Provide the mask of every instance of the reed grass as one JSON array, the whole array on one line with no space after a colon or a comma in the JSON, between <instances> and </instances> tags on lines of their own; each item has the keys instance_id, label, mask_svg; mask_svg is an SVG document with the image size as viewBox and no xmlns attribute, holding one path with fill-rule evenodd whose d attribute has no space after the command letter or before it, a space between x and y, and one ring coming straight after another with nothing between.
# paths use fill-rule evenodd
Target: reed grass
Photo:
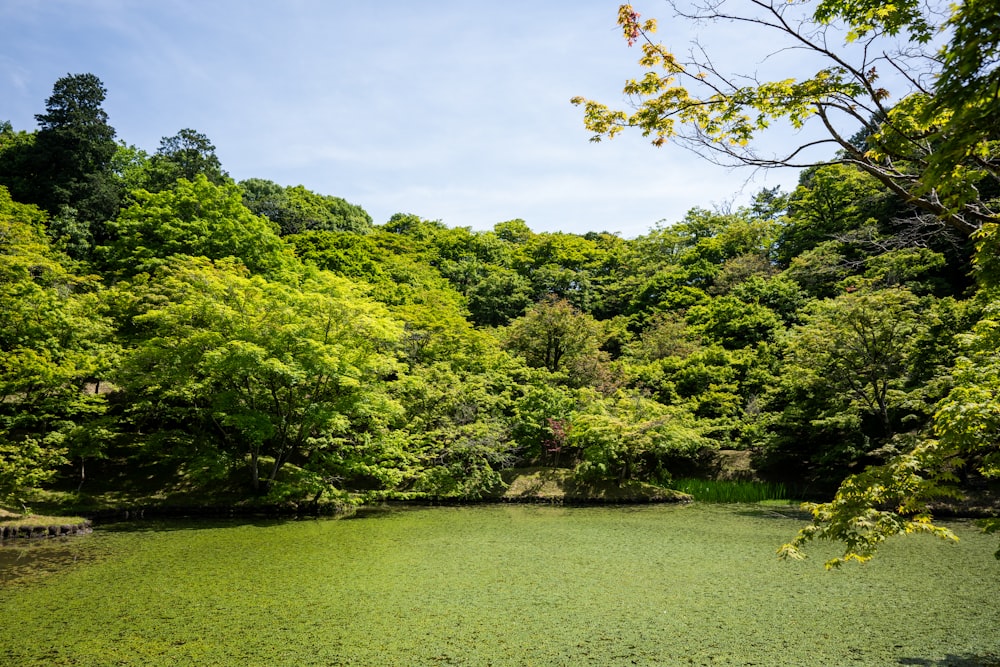
<instances>
[{"instance_id":1,"label":"reed grass","mask_svg":"<svg viewBox=\"0 0 1000 667\"><path fill-rule=\"evenodd\" d=\"M728 480L712 480L687 478L673 481L670 486L674 489L691 495L695 501L714 503L757 503L769 501L791 500L789 491L784 484L767 482Z\"/></svg>"}]
</instances>

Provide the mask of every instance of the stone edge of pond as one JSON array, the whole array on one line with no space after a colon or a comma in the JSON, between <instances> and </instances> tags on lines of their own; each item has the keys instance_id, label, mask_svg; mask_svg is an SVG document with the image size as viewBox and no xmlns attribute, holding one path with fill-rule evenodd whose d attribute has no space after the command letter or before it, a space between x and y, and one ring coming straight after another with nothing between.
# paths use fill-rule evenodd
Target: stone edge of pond
<instances>
[{"instance_id":1,"label":"stone edge of pond","mask_svg":"<svg viewBox=\"0 0 1000 667\"><path fill-rule=\"evenodd\" d=\"M0 526L0 541L5 541L19 539L42 539L46 538L88 534L93 531L92 520L87 519L77 523L32 524L18 525L6 525Z\"/></svg>"}]
</instances>

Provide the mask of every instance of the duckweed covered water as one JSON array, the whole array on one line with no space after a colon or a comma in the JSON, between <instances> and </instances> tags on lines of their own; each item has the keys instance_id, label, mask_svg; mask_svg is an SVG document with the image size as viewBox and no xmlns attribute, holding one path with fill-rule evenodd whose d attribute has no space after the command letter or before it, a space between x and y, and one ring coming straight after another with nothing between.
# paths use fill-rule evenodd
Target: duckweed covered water
<instances>
[{"instance_id":1,"label":"duckweed covered water","mask_svg":"<svg viewBox=\"0 0 1000 667\"><path fill-rule=\"evenodd\" d=\"M873 564L826 573L821 564L834 550L821 544L809 562L777 562L774 549L793 535L803 520L781 507L691 505L602 508L491 506L394 510L350 519L244 523L177 522L97 531L89 537L37 546L0 548L0 665L831 665L1000 665L1000 565L992 556L994 540L961 523L953 526L963 539L957 546L922 535L891 542Z\"/></svg>"}]
</instances>

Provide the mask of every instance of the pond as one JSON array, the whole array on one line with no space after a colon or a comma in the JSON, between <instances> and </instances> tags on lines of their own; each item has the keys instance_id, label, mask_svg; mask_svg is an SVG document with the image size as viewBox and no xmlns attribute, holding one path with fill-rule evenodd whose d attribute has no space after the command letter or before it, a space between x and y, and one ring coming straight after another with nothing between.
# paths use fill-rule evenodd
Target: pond
<instances>
[{"instance_id":1,"label":"pond","mask_svg":"<svg viewBox=\"0 0 1000 667\"><path fill-rule=\"evenodd\" d=\"M807 562L779 562L773 553L803 522L790 506L695 505L585 508L516 505L399 509L359 513L356 518L249 522L167 522L108 526L87 537L0 548L0 665L715 665L1000 665L1000 564L992 556L996 541L964 523L949 524L962 536L958 545L919 535L892 541L872 564L827 573L821 563L835 553L831 545L818 545Z\"/></svg>"}]
</instances>

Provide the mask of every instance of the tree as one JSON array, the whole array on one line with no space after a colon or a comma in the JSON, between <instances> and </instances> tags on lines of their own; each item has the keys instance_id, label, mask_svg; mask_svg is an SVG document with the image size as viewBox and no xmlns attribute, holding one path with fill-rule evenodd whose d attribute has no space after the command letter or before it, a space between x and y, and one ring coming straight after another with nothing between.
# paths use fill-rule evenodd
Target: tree
<instances>
[{"instance_id":1,"label":"tree","mask_svg":"<svg viewBox=\"0 0 1000 667\"><path fill-rule=\"evenodd\" d=\"M903 288L861 290L808 304L801 313L801 323L791 328L783 340L783 357L774 377L761 388L764 432L758 436L757 468L767 474L796 480L832 494L840 481L867 465L882 464L907 443L908 433L921 429L929 421L934 402L941 397L942 370L935 362L926 340L933 309ZM941 332L942 344L948 340L948 332ZM920 362L930 362L931 368L919 368Z\"/></svg>"},{"instance_id":2,"label":"tree","mask_svg":"<svg viewBox=\"0 0 1000 667\"><path fill-rule=\"evenodd\" d=\"M634 127L659 146L672 139L716 163L762 167L815 167L836 162L855 167L871 176L892 194L923 212L910 221L922 226L928 216L948 224L959 236L977 241L976 268L980 278L996 275L995 263L985 248L996 249L1000 155L997 89L1000 48L995 3L973 0L944 7L912 0L887 4L874 0L818 0L807 3L784 3L773 0L722 1L684 7L671 3L680 20L737 24L755 32L758 41L774 45L766 62L780 72L795 71L812 61L820 63L812 76L774 80L744 70L731 73L717 58L696 43L687 57L679 57L650 38L656 21L642 21L630 4L619 7L619 23L629 44L642 43L644 76L627 82L624 90L633 100L633 111L621 111L578 97L572 101L584 107L585 123L596 141ZM814 507L814 523L781 553L796 558L803 543L818 536L844 541L847 559L867 559L881 540L895 533L927 529L926 494L953 466L922 439L893 460L845 480L833 502ZM831 285L834 272L847 276L843 250L831 239L792 259L790 273L806 290L821 282ZM892 398L899 389L899 381L882 372L883 380L855 381L850 393L889 432ZM795 144L784 153L766 153L758 141L774 122L798 129L815 124L820 138ZM934 258L909 256L893 258L924 265L917 272L926 272ZM942 32L950 36L948 43L938 48L933 37ZM878 79L888 73L893 76L892 93ZM889 278L883 267L871 266L875 279ZM857 379L868 374L862 354ZM868 370L890 370L873 362ZM981 414L980 427L990 422Z\"/></svg>"},{"instance_id":3,"label":"tree","mask_svg":"<svg viewBox=\"0 0 1000 667\"><path fill-rule=\"evenodd\" d=\"M901 392L908 368L908 356L913 351L915 340L922 328L916 298L903 288L867 293L848 293L834 299L814 302L805 317L805 322L791 332L787 354L790 373L806 384L825 384L831 387L833 395L841 397L861 411L877 418L884 439L893 434L893 412L902 398Z\"/></svg>"},{"instance_id":4,"label":"tree","mask_svg":"<svg viewBox=\"0 0 1000 667\"><path fill-rule=\"evenodd\" d=\"M364 236L347 232L319 231L309 231L287 237L286 241L294 247L297 256L305 262L310 263L339 275L371 283L388 280L384 264L380 255L380 250L372 236Z\"/></svg>"},{"instance_id":5,"label":"tree","mask_svg":"<svg viewBox=\"0 0 1000 667\"><path fill-rule=\"evenodd\" d=\"M456 368L450 359L412 367L395 385L406 415L397 428L407 434L406 449L412 461L410 469L401 481L402 488L428 494L476 497L502 483L498 471L513 465L515 446L510 437L510 428L506 414L510 409L511 378L504 367L509 360L495 348L483 355L491 358L480 368Z\"/></svg>"},{"instance_id":6,"label":"tree","mask_svg":"<svg viewBox=\"0 0 1000 667\"><path fill-rule=\"evenodd\" d=\"M673 313L657 313L650 320L640 335L639 340L631 350L633 357L641 361L649 362L672 356L682 358L697 350L699 346L696 335L690 331L684 319Z\"/></svg>"},{"instance_id":7,"label":"tree","mask_svg":"<svg viewBox=\"0 0 1000 667\"><path fill-rule=\"evenodd\" d=\"M789 274L816 295L829 296L837 292L837 282L850 273L864 273L865 277L888 286L904 285L916 291L928 291L940 294L959 294L969 286L970 243L932 215L916 213L914 209L883 187L875 178L853 166L833 164L803 170L799 185L791 196L777 245L777 258L781 265L793 269Z\"/></svg>"},{"instance_id":8,"label":"tree","mask_svg":"<svg viewBox=\"0 0 1000 667\"><path fill-rule=\"evenodd\" d=\"M365 210L338 197L317 194L300 185L292 187L283 187L271 181L255 178L240 182L244 203L254 213L266 217L277 225L281 236L299 234L311 231L338 231L362 234L369 232L372 227L372 219Z\"/></svg>"},{"instance_id":9,"label":"tree","mask_svg":"<svg viewBox=\"0 0 1000 667\"><path fill-rule=\"evenodd\" d=\"M548 295L554 295L566 300L582 311L590 313L597 304L598 296L594 278L606 270L605 261L608 257L608 252L593 240L578 235L563 233L539 233L532 235L517 246L514 268L531 283L535 299L540 299ZM505 233L514 231L509 222Z\"/></svg>"},{"instance_id":10,"label":"tree","mask_svg":"<svg viewBox=\"0 0 1000 667\"><path fill-rule=\"evenodd\" d=\"M523 356L529 366L546 368L550 373L557 373L573 367L574 363L579 363L599 356L600 345L603 341L602 326L590 316L580 312L567 301L551 295L530 309L524 316L512 322L505 334L506 344L509 349Z\"/></svg>"},{"instance_id":11,"label":"tree","mask_svg":"<svg viewBox=\"0 0 1000 667\"><path fill-rule=\"evenodd\" d=\"M768 307L755 302L745 302L733 295L722 295L692 306L687 312L687 320L693 330L699 332L708 341L716 342L728 349L744 348L760 342L773 340L777 332L781 327L781 322L777 315Z\"/></svg>"},{"instance_id":12,"label":"tree","mask_svg":"<svg viewBox=\"0 0 1000 667\"><path fill-rule=\"evenodd\" d=\"M258 178L252 178L238 182L241 192L244 205L257 215L261 215L280 225L279 217L286 203L284 187L270 180Z\"/></svg>"},{"instance_id":13,"label":"tree","mask_svg":"<svg viewBox=\"0 0 1000 667\"><path fill-rule=\"evenodd\" d=\"M482 340L485 336L473 332L462 297L426 257L432 251L425 242L433 233L418 232L424 241L405 234L377 229L366 235L344 232L314 231L287 237L303 261L363 283L369 296L387 305L396 317L405 323L407 333L402 348L402 356L411 364L431 363L448 359L458 365L479 354L477 339ZM413 230L437 229L434 223L425 223L414 216L410 222Z\"/></svg>"},{"instance_id":14,"label":"tree","mask_svg":"<svg viewBox=\"0 0 1000 667\"><path fill-rule=\"evenodd\" d=\"M992 3L980 0L955 4L949 10L911 0L885 5L875 0L823 0L806 5L768 0L705 3L686 8L671 2L679 19L707 23L736 23L752 31L757 40L775 44L768 63L786 62L785 71L799 71L805 62L821 63L813 76L767 81L749 72L730 73L697 43L685 59L650 39L657 22L641 19L631 5L620 6L618 21L629 44L641 43L644 77L627 81L624 91L634 102L634 111L613 110L598 102L577 97L571 101L584 107L585 123L596 141L634 127L659 146L671 139L718 163L766 167L806 167L835 162L854 165L918 208L942 219L965 236L998 219L997 205L982 195L983 189L995 189L1000 177L1000 145L997 141L997 59L1000 49ZM755 142L776 121L798 128L818 124L823 137L793 147L784 153L766 154ZM937 51L931 38L941 29L952 30L952 41ZM880 85L878 75L889 73L900 83L895 94ZM859 125L865 138L862 145L852 140Z\"/></svg>"},{"instance_id":15,"label":"tree","mask_svg":"<svg viewBox=\"0 0 1000 667\"><path fill-rule=\"evenodd\" d=\"M93 74L66 75L55 82L52 94L46 102L46 113L36 115L39 127L32 156L33 189L23 201L39 205L53 215L58 215L69 209L90 228L90 234L97 243L105 238L103 223L115 216L120 203L121 194L111 170L117 147L114 128L109 125L107 113L101 108L107 94L103 83Z\"/></svg>"},{"instance_id":16,"label":"tree","mask_svg":"<svg viewBox=\"0 0 1000 667\"><path fill-rule=\"evenodd\" d=\"M253 271L278 275L292 270L294 259L290 248L283 243L268 220L254 214L243 205L239 188L231 183L216 186L203 174L197 174L193 181L179 179L172 189L154 193L139 191L133 193L135 203L126 209L109 225L116 237L110 245L102 249L102 258L114 268L127 274L153 270L166 262L171 256L181 254L213 258L236 257Z\"/></svg>"},{"instance_id":17,"label":"tree","mask_svg":"<svg viewBox=\"0 0 1000 667\"><path fill-rule=\"evenodd\" d=\"M741 396L740 378L741 370L737 353L726 350L716 344L708 347L686 351L683 356L667 356L630 369L637 379L637 387L663 404L682 406L701 421L702 428L706 434L710 433L720 441L727 441L734 426L733 420L739 412L744 402Z\"/></svg>"},{"instance_id":18,"label":"tree","mask_svg":"<svg viewBox=\"0 0 1000 667\"><path fill-rule=\"evenodd\" d=\"M155 192L172 187L177 180L182 178L192 182L200 173L210 182L220 186L228 181L228 174L222 170L221 163L215 152L216 149L207 136L192 129L186 128L180 130L176 135L162 138L158 149L148 163L146 189Z\"/></svg>"},{"instance_id":19,"label":"tree","mask_svg":"<svg viewBox=\"0 0 1000 667\"><path fill-rule=\"evenodd\" d=\"M978 282L983 288L994 294L1000 285L1000 224L988 224L983 226L975 236L976 246L976 251L973 261L973 269Z\"/></svg>"},{"instance_id":20,"label":"tree","mask_svg":"<svg viewBox=\"0 0 1000 667\"><path fill-rule=\"evenodd\" d=\"M524 313L525 309L531 302L531 287L529 282L515 271L496 267L470 288L467 295L470 314L473 322L478 325L491 326L503 326Z\"/></svg>"},{"instance_id":21,"label":"tree","mask_svg":"<svg viewBox=\"0 0 1000 667\"><path fill-rule=\"evenodd\" d=\"M619 484L632 479L663 481L671 475L663 462L669 457L693 457L700 451L711 446L702 436L692 415L676 407L668 407L641 397L623 392L619 392L604 400L595 401L572 417L568 441L582 450L583 461L578 468L578 473L585 477L615 479Z\"/></svg>"},{"instance_id":22,"label":"tree","mask_svg":"<svg viewBox=\"0 0 1000 667\"><path fill-rule=\"evenodd\" d=\"M518 395L514 401L511 422L511 434L518 447L521 459L530 463L544 461L546 453L554 446L561 447L556 459L561 456L563 465L570 464L572 457L568 443L564 438L570 426L570 418L578 403L578 398L583 391L548 382L545 371L533 370L520 377L516 389Z\"/></svg>"},{"instance_id":23,"label":"tree","mask_svg":"<svg viewBox=\"0 0 1000 667\"><path fill-rule=\"evenodd\" d=\"M24 504L23 495L26 491L40 486L54 477L59 466L65 463L64 450L43 445L33 438L27 438L14 442L9 442L3 433L0 433L0 502L16 502L26 509Z\"/></svg>"},{"instance_id":24,"label":"tree","mask_svg":"<svg viewBox=\"0 0 1000 667\"><path fill-rule=\"evenodd\" d=\"M20 498L23 491L52 477L57 466L66 462L66 455L76 455L90 425L104 413L105 397L95 390L116 359L116 348L110 341L110 326L92 280L74 275L64 267L70 261L52 249L42 229L46 215L35 206L13 203L5 187L0 186L0 497Z\"/></svg>"},{"instance_id":25,"label":"tree","mask_svg":"<svg viewBox=\"0 0 1000 667\"><path fill-rule=\"evenodd\" d=\"M10 121L1 121L0 126L0 185L5 186L14 200L27 203L32 201L36 194L37 185L34 170L34 155L37 132L15 131Z\"/></svg>"},{"instance_id":26,"label":"tree","mask_svg":"<svg viewBox=\"0 0 1000 667\"><path fill-rule=\"evenodd\" d=\"M945 25L951 36L949 43L941 49L941 72L935 83L934 94L919 120L926 122L941 122L934 139L938 143L929 158L925 186L939 182L947 182L954 173L970 170L972 176L989 176L976 184L991 191L994 202L998 194L998 178L996 144L1000 115L996 103L1000 86L1000 68L997 63L1000 50L1000 34L996 22L996 7L988 0L967 0L959 5L953 5ZM977 196L984 201L990 199L981 191L962 193L971 198ZM916 3L911 0L907 5L910 11L916 13ZM992 209L992 222L996 222L996 207ZM929 35L931 26L920 35Z\"/></svg>"},{"instance_id":27,"label":"tree","mask_svg":"<svg viewBox=\"0 0 1000 667\"><path fill-rule=\"evenodd\" d=\"M876 180L864 172L846 165L834 164L806 169L800 176L799 185L789 198L788 207L788 218L778 240L778 255L780 263L787 267L793 258L825 241L843 240L849 232L854 231L873 220L873 216L877 211L876 202L886 197L886 192Z\"/></svg>"},{"instance_id":28,"label":"tree","mask_svg":"<svg viewBox=\"0 0 1000 667\"><path fill-rule=\"evenodd\" d=\"M870 468L845 480L830 503L806 504L813 516L813 522L801 530L795 539L781 548L778 553L782 558L801 559L805 557L804 546L815 539L837 540L844 545L843 553L825 564L830 569L852 561L863 562L871 559L885 540L898 534L927 533L951 540L959 539L946 527L932 523L932 502L962 496L957 473L963 470L989 480L1000 478L1000 358L1000 301L991 300L984 317L969 334L960 337L962 355L956 361L953 373L954 387L938 405L933 422L933 437L923 436L886 464ZM984 521L984 529L989 532L1000 531L1000 520L994 518ZM1000 559L1000 548L995 556Z\"/></svg>"},{"instance_id":29,"label":"tree","mask_svg":"<svg viewBox=\"0 0 1000 667\"><path fill-rule=\"evenodd\" d=\"M148 174L150 157L145 150L121 141L117 145L116 152L111 164L112 171L117 178L121 188L126 195L136 190L143 189L148 186Z\"/></svg>"},{"instance_id":30,"label":"tree","mask_svg":"<svg viewBox=\"0 0 1000 667\"><path fill-rule=\"evenodd\" d=\"M780 316L785 323L793 323L797 321L806 298L795 282L783 274L767 278L757 275L753 275L737 285L731 291L731 295L746 303L752 303L767 307L773 312Z\"/></svg>"},{"instance_id":31,"label":"tree","mask_svg":"<svg viewBox=\"0 0 1000 667\"><path fill-rule=\"evenodd\" d=\"M524 220L520 219L514 219L507 221L498 223L494 225L494 231L500 239L513 243L522 243L528 240L534 236L534 232L530 229Z\"/></svg>"},{"instance_id":32,"label":"tree","mask_svg":"<svg viewBox=\"0 0 1000 667\"><path fill-rule=\"evenodd\" d=\"M251 486L260 494L269 490L285 465L291 462L310 472L317 490L328 488L398 409L385 392L383 379L396 371L393 351L402 331L382 307L360 296L350 282L319 271L309 272L297 287L249 275L244 267L231 260L210 261L204 258L175 258L169 267L162 267L146 290L139 311L130 324L144 333L144 339L122 367L119 380L131 404L130 411L140 428L150 423L159 440L173 441L174 447L207 450L217 459L228 459L249 468Z\"/></svg>"}]
</instances>

